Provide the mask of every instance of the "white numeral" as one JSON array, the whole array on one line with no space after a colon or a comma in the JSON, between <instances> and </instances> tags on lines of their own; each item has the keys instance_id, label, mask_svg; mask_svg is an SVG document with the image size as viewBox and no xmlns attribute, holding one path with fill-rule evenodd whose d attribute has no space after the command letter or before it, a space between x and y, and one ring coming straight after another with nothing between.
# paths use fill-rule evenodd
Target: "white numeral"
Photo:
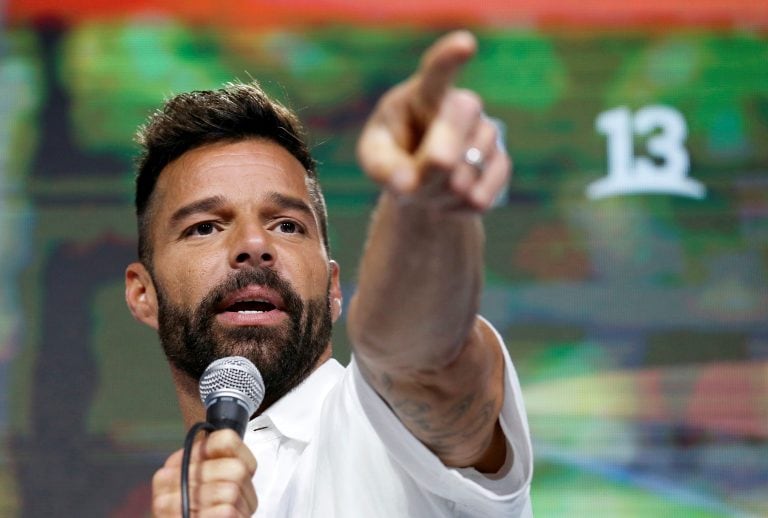
<instances>
[{"instance_id":1,"label":"white numeral","mask_svg":"<svg viewBox=\"0 0 768 518\"><path fill-rule=\"evenodd\" d=\"M705 187L699 182L688 177L690 162L685 143L687 128L684 117L672 107L655 105L643 107L633 115L627 107L618 107L599 114L596 120L596 129L607 138L608 171L607 176L590 184L587 188L587 196L592 199L624 194L643 193L664 193L703 199L706 193ZM635 137L646 137L646 156L634 156Z\"/></svg>"}]
</instances>

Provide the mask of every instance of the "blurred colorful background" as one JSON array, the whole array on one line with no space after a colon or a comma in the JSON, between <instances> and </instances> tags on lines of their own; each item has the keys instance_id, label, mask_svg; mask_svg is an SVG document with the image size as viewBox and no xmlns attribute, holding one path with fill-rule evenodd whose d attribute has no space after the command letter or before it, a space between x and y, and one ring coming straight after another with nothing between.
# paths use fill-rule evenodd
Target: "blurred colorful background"
<instances>
[{"instance_id":1,"label":"blurred colorful background","mask_svg":"<svg viewBox=\"0 0 768 518\"><path fill-rule=\"evenodd\" d=\"M421 51L442 32L461 26L475 31L481 50L459 81L483 94L487 111L505 124L507 145L515 159L515 178L501 206L488 215L487 284L482 311L505 336L524 389L536 456L532 494L536 517L666 516L685 517L768 516L768 2L754 0L547 0L419 1L283 0L140 0L11 0L0 6L0 517L134 517L148 514L151 474L181 442L184 434L167 368L154 333L132 321L123 303L123 267L136 256L132 185L135 128L170 94L253 78L299 112L308 127L329 205L333 254L341 264L346 296L355 290L356 268L376 190L361 174L354 161L355 138L379 95L415 68ZM334 332L335 356L346 362L349 352L343 321Z\"/></svg>"}]
</instances>

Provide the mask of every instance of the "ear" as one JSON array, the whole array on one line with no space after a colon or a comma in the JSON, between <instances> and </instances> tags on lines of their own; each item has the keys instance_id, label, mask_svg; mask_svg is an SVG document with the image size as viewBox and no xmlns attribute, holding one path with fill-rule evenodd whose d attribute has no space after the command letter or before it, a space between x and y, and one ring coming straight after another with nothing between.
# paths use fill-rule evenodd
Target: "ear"
<instances>
[{"instance_id":1,"label":"ear","mask_svg":"<svg viewBox=\"0 0 768 518\"><path fill-rule=\"evenodd\" d=\"M343 299L340 283L340 268L337 262L333 260L330 261L331 279L329 293L329 301L331 309L332 321L335 323L342 313Z\"/></svg>"},{"instance_id":2,"label":"ear","mask_svg":"<svg viewBox=\"0 0 768 518\"><path fill-rule=\"evenodd\" d=\"M158 326L157 296L155 287L151 276L143 264L139 262L133 262L126 268L125 277L125 296L127 304L134 318L139 321L157 330Z\"/></svg>"}]
</instances>

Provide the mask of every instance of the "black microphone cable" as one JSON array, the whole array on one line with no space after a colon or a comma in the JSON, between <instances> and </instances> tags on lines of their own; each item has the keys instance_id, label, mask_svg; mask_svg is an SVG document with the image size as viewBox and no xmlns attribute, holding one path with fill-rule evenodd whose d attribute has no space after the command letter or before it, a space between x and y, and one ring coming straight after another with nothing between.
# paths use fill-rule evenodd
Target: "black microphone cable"
<instances>
[{"instance_id":1,"label":"black microphone cable","mask_svg":"<svg viewBox=\"0 0 768 518\"><path fill-rule=\"evenodd\" d=\"M189 468L192 450L194 443L194 438L200 430L204 430L209 433L215 430L214 426L207 422L198 422L191 427L188 432L185 439L181 470L181 496L182 518L190 518L189 478Z\"/></svg>"}]
</instances>

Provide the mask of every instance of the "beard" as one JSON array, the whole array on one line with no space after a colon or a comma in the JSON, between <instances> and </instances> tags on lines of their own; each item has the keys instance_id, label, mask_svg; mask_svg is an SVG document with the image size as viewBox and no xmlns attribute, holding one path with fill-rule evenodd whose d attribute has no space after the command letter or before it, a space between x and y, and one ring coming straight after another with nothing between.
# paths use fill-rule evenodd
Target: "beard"
<instances>
[{"instance_id":1,"label":"beard","mask_svg":"<svg viewBox=\"0 0 768 518\"><path fill-rule=\"evenodd\" d=\"M308 376L329 344L332 326L331 312L328 294L329 286L326 287L326 297L304 302L287 281L281 278L274 270L267 268L254 268L235 271L206 295L195 310L172 305L157 282L159 337L168 361L175 367L198 381L209 364L219 358L238 355L249 359L259 370L265 383L266 394L263 405L268 406L285 395ZM260 285L273 290L282 298L284 310L289 318L282 325L274 327L223 327L215 320L221 304L228 295L250 285Z\"/></svg>"}]
</instances>

